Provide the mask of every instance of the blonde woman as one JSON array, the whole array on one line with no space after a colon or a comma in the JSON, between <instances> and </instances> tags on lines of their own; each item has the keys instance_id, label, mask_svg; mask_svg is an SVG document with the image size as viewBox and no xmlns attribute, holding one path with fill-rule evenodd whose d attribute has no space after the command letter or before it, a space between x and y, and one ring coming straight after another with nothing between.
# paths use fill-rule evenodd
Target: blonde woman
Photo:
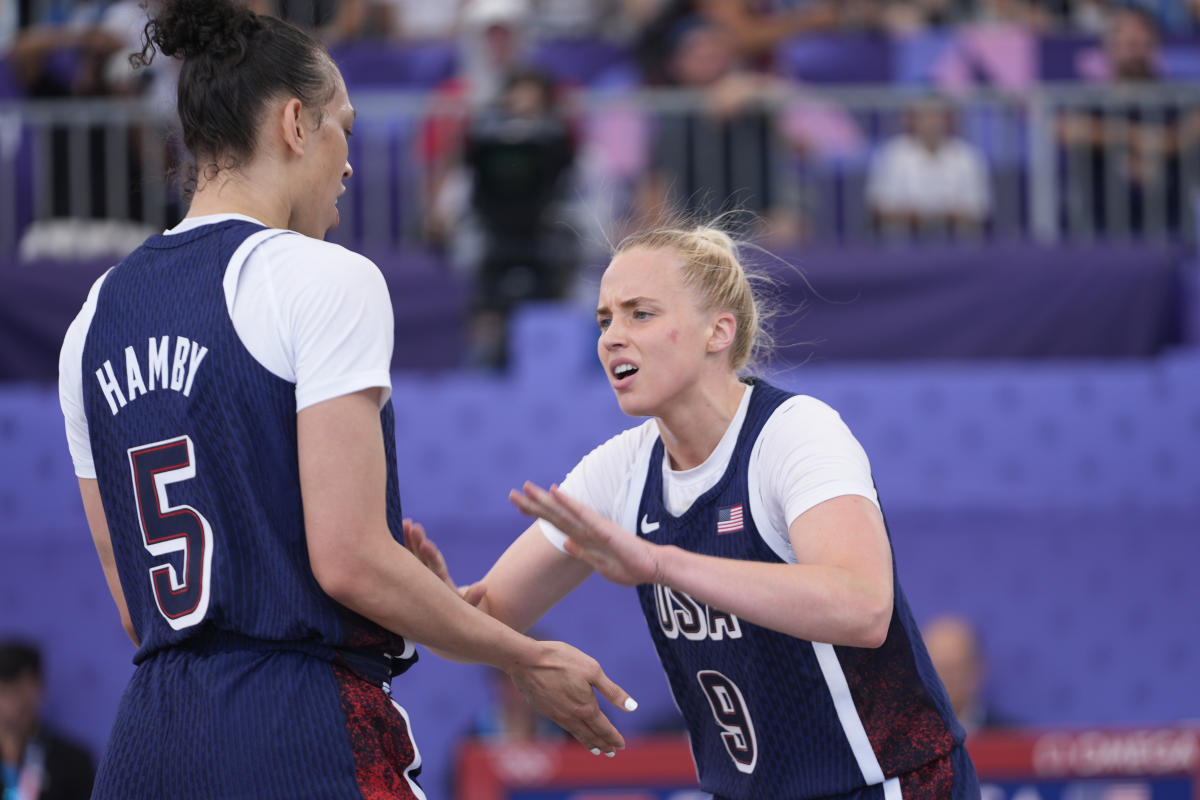
<instances>
[{"instance_id":1,"label":"blonde woman","mask_svg":"<svg viewBox=\"0 0 1200 800\"><path fill-rule=\"evenodd\" d=\"M948 700L929 660L896 578L890 544L865 453L835 411L812 397L788 394L760 380L741 377L761 336L758 307L734 242L718 229L661 229L633 236L619 246L600 283L598 355L624 413L649 419L600 445L549 491L528 482L510 498L524 512L537 518L478 584L462 590L469 600L518 630L525 630L593 571L636 590L673 693L688 728L701 787L718 798L978 798L980 789ZM445 564L419 525L408 525L408 546L449 583Z\"/></svg>"}]
</instances>

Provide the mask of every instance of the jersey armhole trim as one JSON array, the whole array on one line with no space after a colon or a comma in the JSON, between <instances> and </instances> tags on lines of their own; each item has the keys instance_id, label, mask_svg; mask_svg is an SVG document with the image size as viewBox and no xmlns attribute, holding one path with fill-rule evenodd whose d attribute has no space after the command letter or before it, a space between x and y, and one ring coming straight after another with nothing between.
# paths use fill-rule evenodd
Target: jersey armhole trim
<instances>
[{"instance_id":1,"label":"jersey armhole trim","mask_svg":"<svg viewBox=\"0 0 1200 800\"><path fill-rule=\"evenodd\" d=\"M270 228L253 234L245 239L231 257L223 278L223 289L225 297L227 313L233 325L233 307L236 297L241 273L250 257L261 245L277 236L295 232L279 229ZM274 327L276 331L282 330L283 322L274 288L273 274L268 269L264 274L263 278L268 287L267 297L269 312L274 320ZM258 363L277 377L295 384L295 380L276 373L256 358ZM294 364L294 352L286 352L285 356L289 362ZM281 341L290 342L290 337L281 337Z\"/></svg>"},{"instance_id":2,"label":"jersey armhole trim","mask_svg":"<svg viewBox=\"0 0 1200 800\"><path fill-rule=\"evenodd\" d=\"M68 329L68 336L74 336L78 341L75 363L76 372L70 383L73 401L78 404L78 412L83 422L83 430L87 435L82 442L77 442L71 437L71 428L67 427L68 447L72 458L73 470L77 478L97 480L94 458L91 449L90 422L87 418L84 388L83 357L92 322L98 306L100 292L107 278L117 266L112 265L94 281L79 315L87 311L86 324L82 326L82 331L75 329L75 320ZM80 462L76 457L80 448L86 449L86 460ZM60 406L62 391L62 377L60 373L59 382Z\"/></svg>"},{"instance_id":3,"label":"jersey armhole trim","mask_svg":"<svg viewBox=\"0 0 1200 800\"><path fill-rule=\"evenodd\" d=\"M759 478L763 438L761 432L754 445L748 462L747 475L747 488L750 516L761 540L784 563L797 563L790 540L790 528L783 531L776 530L770 519L762 493L761 483Z\"/></svg>"},{"instance_id":4,"label":"jersey armhole trim","mask_svg":"<svg viewBox=\"0 0 1200 800\"><path fill-rule=\"evenodd\" d=\"M659 438L659 434L655 431L652 435L646 436L628 479L625 507L621 511L618 522L621 526L635 535L638 535L638 527L637 514L641 504L643 491L648 479L649 471L652 467L651 461L655 445Z\"/></svg>"}]
</instances>

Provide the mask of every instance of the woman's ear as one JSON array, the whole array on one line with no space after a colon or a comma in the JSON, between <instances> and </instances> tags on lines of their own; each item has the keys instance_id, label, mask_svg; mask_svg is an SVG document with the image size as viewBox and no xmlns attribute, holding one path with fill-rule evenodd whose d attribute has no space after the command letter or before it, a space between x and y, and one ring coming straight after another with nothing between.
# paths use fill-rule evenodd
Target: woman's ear
<instances>
[{"instance_id":1,"label":"woman's ear","mask_svg":"<svg viewBox=\"0 0 1200 800\"><path fill-rule=\"evenodd\" d=\"M303 107L299 98L290 98L279 110L279 122L284 145L298 156L303 155L307 139L307 132L303 120Z\"/></svg>"},{"instance_id":2,"label":"woman's ear","mask_svg":"<svg viewBox=\"0 0 1200 800\"><path fill-rule=\"evenodd\" d=\"M721 312L715 316L710 329L707 346L707 353L718 353L727 350L733 343L737 330L737 320L731 312Z\"/></svg>"}]
</instances>

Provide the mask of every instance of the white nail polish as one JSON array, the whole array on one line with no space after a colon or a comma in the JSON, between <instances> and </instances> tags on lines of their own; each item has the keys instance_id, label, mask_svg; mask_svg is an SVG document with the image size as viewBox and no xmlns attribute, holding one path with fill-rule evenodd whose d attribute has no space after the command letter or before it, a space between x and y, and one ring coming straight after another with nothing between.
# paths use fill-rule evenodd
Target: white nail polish
<instances>
[{"instance_id":1,"label":"white nail polish","mask_svg":"<svg viewBox=\"0 0 1200 800\"><path fill-rule=\"evenodd\" d=\"M598 748L591 748L590 752L594 755L598 756L601 752L602 751Z\"/></svg>"},{"instance_id":2,"label":"white nail polish","mask_svg":"<svg viewBox=\"0 0 1200 800\"><path fill-rule=\"evenodd\" d=\"M628 697L624 702L624 706L625 710L631 712L637 709L638 704L632 697Z\"/></svg>"},{"instance_id":3,"label":"white nail polish","mask_svg":"<svg viewBox=\"0 0 1200 800\"><path fill-rule=\"evenodd\" d=\"M611 752L604 753L607 757L611 758L615 756L615 752Z\"/></svg>"}]
</instances>

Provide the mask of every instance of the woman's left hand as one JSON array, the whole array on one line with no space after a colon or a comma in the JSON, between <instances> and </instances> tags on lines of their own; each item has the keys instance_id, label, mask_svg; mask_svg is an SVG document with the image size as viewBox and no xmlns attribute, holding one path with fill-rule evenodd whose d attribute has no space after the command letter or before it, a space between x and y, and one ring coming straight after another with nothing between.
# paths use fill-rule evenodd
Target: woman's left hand
<instances>
[{"instance_id":1,"label":"woman's left hand","mask_svg":"<svg viewBox=\"0 0 1200 800\"><path fill-rule=\"evenodd\" d=\"M567 536L565 547L569 554L584 561L605 577L619 584L631 586L643 583L661 583L663 578L657 552L659 547L631 533L565 494L555 484L547 491L527 480L520 491L512 490L508 498L525 514L542 519L554 525Z\"/></svg>"}]
</instances>

